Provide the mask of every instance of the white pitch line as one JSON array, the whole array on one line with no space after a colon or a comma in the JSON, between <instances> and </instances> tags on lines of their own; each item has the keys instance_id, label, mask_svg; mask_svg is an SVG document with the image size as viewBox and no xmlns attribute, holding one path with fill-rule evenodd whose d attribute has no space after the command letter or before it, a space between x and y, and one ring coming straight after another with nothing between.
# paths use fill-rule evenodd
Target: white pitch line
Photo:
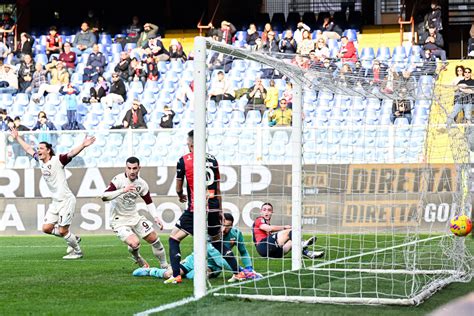
<instances>
[{"instance_id":1,"label":"white pitch line","mask_svg":"<svg viewBox=\"0 0 474 316\"><path fill-rule=\"evenodd\" d=\"M163 311L171 309L190 303L198 300L197 298L193 297L189 297L179 301L162 305L159 306L151 309L134 314L136 316L145 316L149 315L153 313L163 312Z\"/></svg>"},{"instance_id":2,"label":"white pitch line","mask_svg":"<svg viewBox=\"0 0 474 316\"><path fill-rule=\"evenodd\" d=\"M65 245L0 245L0 249L3 248L63 248L67 246ZM114 247L119 245L115 244L113 245L89 245L85 247L87 248L99 248Z\"/></svg>"}]
</instances>

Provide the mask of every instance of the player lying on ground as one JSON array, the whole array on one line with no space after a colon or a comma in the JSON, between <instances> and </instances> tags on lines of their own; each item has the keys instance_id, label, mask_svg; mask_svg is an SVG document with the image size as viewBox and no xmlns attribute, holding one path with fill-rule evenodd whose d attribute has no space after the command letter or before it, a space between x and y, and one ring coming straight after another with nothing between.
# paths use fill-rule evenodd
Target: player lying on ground
<instances>
[{"instance_id":1,"label":"player lying on ground","mask_svg":"<svg viewBox=\"0 0 474 316\"><path fill-rule=\"evenodd\" d=\"M281 258L291 250L292 246L292 231L290 225L279 226L277 225L271 225L270 222L273 212L273 206L269 203L264 203L261 208L260 215L254 222L252 231L253 233L253 238L257 251L262 257ZM302 247L303 248L302 253L304 257L311 259L319 258L324 256L324 251L311 251L307 248L316 241L316 237L314 236L303 242Z\"/></svg>"},{"instance_id":2,"label":"player lying on ground","mask_svg":"<svg viewBox=\"0 0 474 316\"><path fill-rule=\"evenodd\" d=\"M47 142L40 142L36 151L19 136L17 129L11 129L11 136L20 144L27 154L31 155L34 159L40 163L41 172L46 184L52 195L52 202L47 211L44 218L42 229L44 233L64 238L68 245L67 254L62 258L67 259L78 259L83 257L82 251L79 245L80 239L69 230L75 210L76 198L69 188L64 168L67 164L85 148L93 144L96 137L86 136L80 145L72 149L69 153L56 156L51 144Z\"/></svg>"},{"instance_id":3,"label":"player lying on ground","mask_svg":"<svg viewBox=\"0 0 474 316\"><path fill-rule=\"evenodd\" d=\"M139 214L136 203L136 201L139 196L145 201L148 210L162 231L163 226L149 192L149 187L146 181L139 176L140 166L139 158L134 157L129 157L126 161L126 165L125 172L117 175L113 178L102 197L102 201L111 201L111 227L119 238L126 244L136 263L141 267L149 267L149 265L139 252L140 246L140 238L142 238L152 246L152 252L159 261L162 268L168 268L165 250L162 243L153 228L153 224L145 217Z\"/></svg>"},{"instance_id":4,"label":"player lying on ground","mask_svg":"<svg viewBox=\"0 0 474 316\"><path fill-rule=\"evenodd\" d=\"M208 243L207 246L207 274L208 278L216 278L223 270L232 271L231 267L222 256L220 252ZM170 279L173 275L173 271L170 267L166 269L153 267L151 268L138 268L132 272L134 276L151 276L164 279ZM194 279L194 254L190 253L180 264L180 275L188 279ZM241 272L242 278L246 280L251 279L257 279L262 277L262 275L248 269L240 268Z\"/></svg>"}]
</instances>

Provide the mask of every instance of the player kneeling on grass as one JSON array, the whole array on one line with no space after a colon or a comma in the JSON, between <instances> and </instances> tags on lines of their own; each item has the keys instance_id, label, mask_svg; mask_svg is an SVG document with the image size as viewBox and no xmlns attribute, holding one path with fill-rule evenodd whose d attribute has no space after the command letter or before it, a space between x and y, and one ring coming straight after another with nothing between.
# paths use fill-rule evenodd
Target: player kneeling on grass
<instances>
[{"instance_id":1,"label":"player kneeling on grass","mask_svg":"<svg viewBox=\"0 0 474 316\"><path fill-rule=\"evenodd\" d=\"M237 246L243 266L245 267L245 271L253 271L253 267L251 258L249 253L246 248L245 243L242 232L236 227L233 227L234 221L234 217L229 213L224 213L223 238L224 246L232 250L233 246Z\"/></svg>"},{"instance_id":2,"label":"player kneeling on grass","mask_svg":"<svg viewBox=\"0 0 474 316\"><path fill-rule=\"evenodd\" d=\"M141 267L150 267L145 260L139 253L140 245L140 237L152 245L152 252L159 261L162 268L168 268L165 250L158 236L154 230L152 223L138 212L136 201L139 196L145 201L148 210L162 231L163 226L149 192L149 187L146 181L139 177L140 165L139 159L135 157L129 157L126 161L126 165L125 172L117 175L113 178L102 197L102 201L111 201L111 226L114 231L121 240L128 245L129 252L131 253L135 262Z\"/></svg>"},{"instance_id":3,"label":"player kneeling on grass","mask_svg":"<svg viewBox=\"0 0 474 316\"><path fill-rule=\"evenodd\" d=\"M223 270L232 271L230 266L223 257L222 254L209 243L207 245L207 274L208 278L216 278ZM171 267L167 268L168 269L152 267L153 268L138 268L132 272L134 276L151 276L163 279L170 279L173 275L173 271ZM188 279L194 279L194 254L192 253L185 258L180 264L180 275ZM245 275L245 279L258 279L262 277L262 275L255 272L256 271L251 271L241 268L240 269Z\"/></svg>"},{"instance_id":4,"label":"player kneeling on grass","mask_svg":"<svg viewBox=\"0 0 474 316\"><path fill-rule=\"evenodd\" d=\"M262 257L281 258L291 250L292 246L292 231L290 225L279 226L277 225L271 225L270 222L273 212L273 206L269 203L264 203L261 208L260 215L254 222L252 232L257 251ZM304 257L311 259L319 258L324 256L324 251L311 251L307 248L316 241L316 237L314 236L303 242L302 246L303 250L302 253Z\"/></svg>"},{"instance_id":5,"label":"player kneeling on grass","mask_svg":"<svg viewBox=\"0 0 474 316\"><path fill-rule=\"evenodd\" d=\"M11 129L11 136L21 145L25 152L32 156L35 160L40 162L41 173L46 184L52 195L52 202L45 215L42 229L44 233L64 238L68 245L67 254L62 259L79 259L83 257L82 251L79 245L80 238L76 236L69 230L75 209L76 199L68 185L65 170L66 165L85 148L93 144L96 137L86 136L83 141L79 146L72 149L69 153L56 156L51 144L47 142L40 142L36 150L23 140L16 129Z\"/></svg>"}]
</instances>

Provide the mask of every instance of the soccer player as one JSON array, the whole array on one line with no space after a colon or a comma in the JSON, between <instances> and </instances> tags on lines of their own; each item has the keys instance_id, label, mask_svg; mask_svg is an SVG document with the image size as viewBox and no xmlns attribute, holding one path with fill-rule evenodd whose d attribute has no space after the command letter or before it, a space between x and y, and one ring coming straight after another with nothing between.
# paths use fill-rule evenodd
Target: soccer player
<instances>
[{"instance_id":1,"label":"soccer player","mask_svg":"<svg viewBox=\"0 0 474 316\"><path fill-rule=\"evenodd\" d=\"M80 145L72 149L66 154L55 155L54 151L51 144L47 142L40 142L36 150L26 143L15 128L11 128L11 136L20 144L27 154L31 155L34 159L40 163L41 173L52 195L52 202L45 215L42 229L44 233L64 238L68 246L67 254L62 259L79 259L83 257L83 254L79 244L80 239L69 230L75 210L76 199L68 185L64 167L85 148L91 145L95 142L95 137L91 136L86 136Z\"/></svg>"},{"instance_id":2,"label":"soccer player","mask_svg":"<svg viewBox=\"0 0 474 316\"><path fill-rule=\"evenodd\" d=\"M232 249L236 245L240 255L240 257L243 265L247 271L253 271L252 261L249 253L246 248L242 232L236 227L233 227L234 219L231 213L224 213L223 238L224 244L228 249Z\"/></svg>"},{"instance_id":3,"label":"soccer player","mask_svg":"<svg viewBox=\"0 0 474 316\"><path fill-rule=\"evenodd\" d=\"M282 258L291 250L292 244L291 235L292 231L290 225L279 226L277 225L271 225L270 222L273 212L273 207L271 203L264 203L261 208L259 217L254 222L252 231L253 233L253 238L257 251L262 257L277 258ZM303 242L303 249L302 253L304 257L311 259L319 258L324 256L324 251L311 251L307 248L316 241L316 237L314 236Z\"/></svg>"},{"instance_id":4,"label":"soccer player","mask_svg":"<svg viewBox=\"0 0 474 316\"><path fill-rule=\"evenodd\" d=\"M173 275L164 283L181 283L180 266L180 242L189 235L193 235L193 223L194 201L193 183L194 179L193 170L193 131L188 132L187 144L190 152L180 158L177 164L176 189L180 202L184 203L188 202L187 208L182 214L176 223L170 235L169 240L170 262L172 267ZM222 215L221 204L220 177L218 163L214 156L208 154L206 157L206 163L208 176L207 183L207 204L208 211L207 215L208 233L211 240L211 244L222 254L234 273L232 277L228 282L233 282L245 279L245 274L239 273L237 262L231 250L224 246L222 239ZM185 178L187 181L187 195L184 194L183 189ZM196 210L202 212L203 210Z\"/></svg>"},{"instance_id":5,"label":"soccer player","mask_svg":"<svg viewBox=\"0 0 474 316\"><path fill-rule=\"evenodd\" d=\"M148 210L162 231L163 226L149 192L149 187L146 181L139 177L140 165L139 159L135 157L129 157L126 161L126 165L125 172L115 176L112 180L102 196L102 201L111 201L111 226L114 231L121 241L128 245L128 250L132 255L135 262L141 267L149 267L149 265L139 252L140 246L140 237L148 242L152 247L152 251L154 255L159 261L162 268L168 267L165 250L158 236L154 230L152 223L138 212L136 201L139 196L145 201Z\"/></svg>"}]
</instances>

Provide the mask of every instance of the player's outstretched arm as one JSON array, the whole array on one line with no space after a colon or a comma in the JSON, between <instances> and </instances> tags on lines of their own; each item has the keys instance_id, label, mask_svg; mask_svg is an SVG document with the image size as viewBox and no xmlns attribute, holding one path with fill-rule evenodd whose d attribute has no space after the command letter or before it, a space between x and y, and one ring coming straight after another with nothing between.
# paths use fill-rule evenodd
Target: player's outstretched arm
<instances>
[{"instance_id":1,"label":"player's outstretched arm","mask_svg":"<svg viewBox=\"0 0 474 316\"><path fill-rule=\"evenodd\" d=\"M18 130L15 128L11 128L11 132L10 133L13 138L18 142L28 155L34 156L35 152L35 151L29 144L28 145L20 135L19 137Z\"/></svg>"},{"instance_id":2,"label":"player's outstretched arm","mask_svg":"<svg viewBox=\"0 0 474 316\"><path fill-rule=\"evenodd\" d=\"M291 229L291 226L289 225L274 225L262 224L261 226L260 224L260 229L270 233L272 232L276 232L281 231L287 229Z\"/></svg>"},{"instance_id":3,"label":"player's outstretched arm","mask_svg":"<svg viewBox=\"0 0 474 316\"><path fill-rule=\"evenodd\" d=\"M78 155L82 150L91 145L95 142L96 138L94 136L90 136L86 135L82 143L78 146L74 148L67 154L68 158L72 158Z\"/></svg>"}]
</instances>

